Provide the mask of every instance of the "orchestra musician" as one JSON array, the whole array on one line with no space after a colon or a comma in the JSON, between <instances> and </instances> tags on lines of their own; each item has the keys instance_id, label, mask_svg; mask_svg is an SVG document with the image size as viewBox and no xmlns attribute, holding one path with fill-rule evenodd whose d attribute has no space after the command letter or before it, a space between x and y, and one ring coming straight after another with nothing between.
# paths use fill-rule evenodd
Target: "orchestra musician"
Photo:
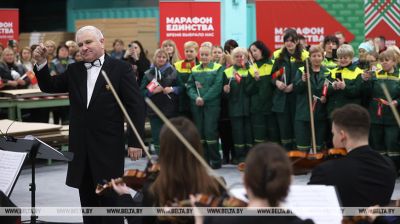
<instances>
[{"instance_id":1,"label":"orchestra musician","mask_svg":"<svg viewBox=\"0 0 400 224\"><path fill-rule=\"evenodd\" d=\"M285 199L288 194L292 178L292 167L284 149L279 145L275 143L262 143L257 145L250 150L246 159L246 167L244 173L243 180L249 201L247 209L255 209L261 207L279 207L280 203ZM255 223L304 224L308 224L315 223L311 220L302 220L296 216L220 216L222 217L214 216L204 217L196 216L196 224L200 224L204 223L209 224L230 223L228 224L251 223Z\"/></svg>"},{"instance_id":2,"label":"orchestra musician","mask_svg":"<svg viewBox=\"0 0 400 224\"><path fill-rule=\"evenodd\" d=\"M163 207L176 200L183 200L188 199L190 194L195 194L200 193L210 195L219 196L222 194L222 190L215 179L208 174L206 169L166 125L164 125L160 133L160 152L159 159L160 171L154 182L147 181L142 190L143 194L143 201L142 206L147 207ZM183 117L171 118L171 122L200 155L204 155L199 133L195 125L189 120ZM143 217L143 223L193 223L193 217L173 217L165 216L155 217ZM117 184L112 180L114 190L123 197L122 201L125 208L133 205L133 201L129 194L129 188L123 183ZM133 217L127 217L129 223L134 223Z\"/></svg>"},{"instance_id":3,"label":"orchestra musician","mask_svg":"<svg viewBox=\"0 0 400 224\"><path fill-rule=\"evenodd\" d=\"M392 163L370 147L368 143L370 124L370 117L368 111L359 105L353 104L349 104L335 110L332 114L332 124L333 144L335 148L345 148L348 154L344 157L336 160L327 161L321 164L314 169L308 184L313 184L332 185L337 188L339 197L343 207L365 207L377 205L384 206L389 204L395 186L396 174Z\"/></svg>"}]
</instances>

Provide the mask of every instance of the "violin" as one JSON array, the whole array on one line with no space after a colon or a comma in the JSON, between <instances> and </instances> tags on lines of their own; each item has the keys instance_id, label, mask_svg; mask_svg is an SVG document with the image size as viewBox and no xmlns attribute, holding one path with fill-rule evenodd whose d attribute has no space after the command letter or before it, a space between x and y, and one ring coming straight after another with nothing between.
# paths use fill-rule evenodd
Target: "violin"
<instances>
[{"instance_id":1,"label":"violin","mask_svg":"<svg viewBox=\"0 0 400 224\"><path fill-rule=\"evenodd\" d=\"M291 159L295 175L304 174L308 173L308 172L321 163L327 160L340 158L347 155L346 149L340 148L333 148L324 152L316 153L309 153L302 151L298 150L290 151L287 154L290 159ZM244 162L238 164L237 168L240 172L244 172L246 166Z\"/></svg>"},{"instance_id":2,"label":"violin","mask_svg":"<svg viewBox=\"0 0 400 224\"><path fill-rule=\"evenodd\" d=\"M293 168L293 171L295 175L304 174L308 173L311 170L318 165L325 161L325 157L324 153L319 152L309 153L303 151L297 150L293 150L295 151L290 151L287 153L289 158L291 159Z\"/></svg>"},{"instance_id":3,"label":"violin","mask_svg":"<svg viewBox=\"0 0 400 224\"><path fill-rule=\"evenodd\" d=\"M292 164L294 169L294 173L297 174L303 174L308 172L321 163L328 160L340 158L347 155L347 153L346 149L340 148L333 148L324 152L314 153L309 153L297 150L288 152L288 157L292 160Z\"/></svg>"},{"instance_id":4,"label":"violin","mask_svg":"<svg viewBox=\"0 0 400 224\"><path fill-rule=\"evenodd\" d=\"M234 197L230 197L229 195L225 194L222 196L218 196L220 197L210 195L202 194L196 194L195 197L196 199L194 204L198 207L247 207L247 203L239 199ZM192 202L188 199L182 200L180 201L176 199L176 200L167 203L168 206L175 207L192 207Z\"/></svg>"},{"instance_id":5,"label":"violin","mask_svg":"<svg viewBox=\"0 0 400 224\"><path fill-rule=\"evenodd\" d=\"M329 149L327 154L328 158L339 158L347 155L347 150L343 148L331 148L333 149Z\"/></svg>"},{"instance_id":6,"label":"violin","mask_svg":"<svg viewBox=\"0 0 400 224\"><path fill-rule=\"evenodd\" d=\"M141 188L142 190L143 185L149 177L158 174L160 167L158 163L153 164L149 162L148 167L145 171L143 171L136 169L129 169L125 171L123 176L119 178L115 179L116 184L123 183L124 183L129 187L138 192ZM105 193L108 189L112 189L112 185L111 181L107 182L106 180L106 183L102 184L97 184L95 192L97 193L95 194L101 195Z\"/></svg>"}]
</instances>

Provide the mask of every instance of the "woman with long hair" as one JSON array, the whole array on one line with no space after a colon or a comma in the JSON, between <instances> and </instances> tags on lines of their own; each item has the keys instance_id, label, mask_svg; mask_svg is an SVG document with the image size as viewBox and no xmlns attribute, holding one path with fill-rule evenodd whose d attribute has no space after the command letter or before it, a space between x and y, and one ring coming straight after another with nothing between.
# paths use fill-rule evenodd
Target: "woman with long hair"
<instances>
[{"instance_id":1,"label":"woman with long hair","mask_svg":"<svg viewBox=\"0 0 400 224\"><path fill-rule=\"evenodd\" d=\"M135 40L136 41L132 41L128 46L128 49L126 50L124 58L132 67L136 76L136 79L139 86L141 85L142 79L144 75L144 72L148 70L150 67L150 62L147 57L145 51L145 50L142 45L139 41Z\"/></svg>"},{"instance_id":2,"label":"woman with long hair","mask_svg":"<svg viewBox=\"0 0 400 224\"><path fill-rule=\"evenodd\" d=\"M189 195L199 193L218 196L221 195L221 189L214 177L210 176L205 168L186 147L168 127L164 125L160 133L160 146L161 148L158 162L160 166L160 171L154 182L147 184L143 191L143 201L142 206L147 207L163 207L176 200L184 200L189 198ZM178 117L170 119L171 122L183 136L193 147L200 155L204 155L199 133L193 123L185 117ZM193 217L164 216L156 217L144 217L143 223L193 223ZM123 201L127 207L133 205L133 201L129 194L129 188L124 184L115 184L115 181L113 185L115 191L119 194L123 196ZM128 223L133 223L133 217L128 217Z\"/></svg>"},{"instance_id":3,"label":"woman with long hair","mask_svg":"<svg viewBox=\"0 0 400 224\"><path fill-rule=\"evenodd\" d=\"M0 59L0 76L1 80L0 85L0 89L17 89L26 88L30 83L29 78L27 77L23 78L24 74L28 71L25 67L20 64L16 64L16 57L14 52L13 49L9 48L5 48L2 53Z\"/></svg>"},{"instance_id":4,"label":"woman with long hair","mask_svg":"<svg viewBox=\"0 0 400 224\"><path fill-rule=\"evenodd\" d=\"M275 113L271 112L272 104L272 96L274 89L271 80L272 60L270 59L271 53L270 51L263 42L258 40L252 43L249 48L250 58L253 58L249 71L250 75L247 80L246 85L246 91L250 97L250 115L253 134L253 143L256 144L267 141L267 140L279 143L279 135L278 126Z\"/></svg>"},{"instance_id":5,"label":"woman with long hair","mask_svg":"<svg viewBox=\"0 0 400 224\"><path fill-rule=\"evenodd\" d=\"M283 38L284 44L282 48L274 52L274 59L275 59L271 73L272 73L272 81L276 88L273 95L273 102L272 111L276 113L280 133L281 143L287 150L291 150L295 149L294 122L296 106L296 96L293 92L293 82L298 68L304 66L304 62L308 56L308 52L304 50L302 46L299 42L298 36L295 30L286 30Z\"/></svg>"},{"instance_id":6,"label":"woman with long hair","mask_svg":"<svg viewBox=\"0 0 400 224\"><path fill-rule=\"evenodd\" d=\"M173 40L167 39L162 42L161 48L165 50L168 54L169 56L168 58L171 65L174 65L176 62L181 60L181 59L178 48L177 48L176 44Z\"/></svg>"}]
</instances>

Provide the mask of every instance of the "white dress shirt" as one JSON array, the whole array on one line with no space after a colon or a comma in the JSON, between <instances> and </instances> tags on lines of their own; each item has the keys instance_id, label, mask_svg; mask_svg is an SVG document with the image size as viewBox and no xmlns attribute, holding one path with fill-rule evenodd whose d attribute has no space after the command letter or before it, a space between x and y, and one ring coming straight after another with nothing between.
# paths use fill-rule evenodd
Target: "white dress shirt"
<instances>
[{"instance_id":1,"label":"white dress shirt","mask_svg":"<svg viewBox=\"0 0 400 224\"><path fill-rule=\"evenodd\" d=\"M100 67L92 66L91 68L87 69L87 107L88 109L89 105L93 92L95 85L96 82L102 67L104 63L104 53L99 59L101 63L101 65ZM45 63L38 65L37 63L36 66L38 71L42 69L47 63L47 59Z\"/></svg>"},{"instance_id":2,"label":"white dress shirt","mask_svg":"<svg viewBox=\"0 0 400 224\"><path fill-rule=\"evenodd\" d=\"M99 59L101 63L101 65L100 67L92 66L91 68L87 69L87 107L88 109L89 105L93 92L94 88L102 67L104 63L104 53Z\"/></svg>"}]
</instances>

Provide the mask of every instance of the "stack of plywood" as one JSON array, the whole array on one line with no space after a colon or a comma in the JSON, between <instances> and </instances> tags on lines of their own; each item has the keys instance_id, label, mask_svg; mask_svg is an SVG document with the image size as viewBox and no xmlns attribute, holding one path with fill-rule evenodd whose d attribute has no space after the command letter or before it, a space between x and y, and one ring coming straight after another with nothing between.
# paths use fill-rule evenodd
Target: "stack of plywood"
<instances>
[{"instance_id":1,"label":"stack of plywood","mask_svg":"<svg viewBox=\"0 0 400 224\"><path fill-rule=\"evenodd\" d=\"M30 46L33 44L37 44L43 42L47 40L53 40L56 44L56 46L63 44L68 40L74 40L74 33L66 32L33 32L31 33L21 33L20 36L20 45L19 43L20 49L21 49L26 46Z\"/></svg>"},{"instance_id":2,"label":"stack of plywood","mask_svg":"<svg viewBox=\"0 0 400 224\"><path fill-rule=\"evenodd\" d=\"M0 129L2 132L17 138L23 138L27 135L32 135L45 142L52 146L59 146L68 144L69 132L69 126L64 126L45 123L39 123L21 122L4 119L5 120L0 120Z\"/></svg>"},{"instance_id":3,"label":"stack of plywood","mask_svg":"<svg viewBox=\"0 0 400 224\"><path fill-rule=\"evenodd\" d=\"M159 46L157 34L157 18L129 18L127 19L97 19L81 20L77 20L75 24L77 30L82 27L88 25L92 25L98 27L103 33L105 37L106 43L105 47L107 51L112 51L112 44L115 39L122 39L125 44L125 48L127 48L129 43L134 40L137 40L141 42L143 46L148 52L148 57L150 58L153 56L154 52Z\"/></svg>"}]
</instances>

